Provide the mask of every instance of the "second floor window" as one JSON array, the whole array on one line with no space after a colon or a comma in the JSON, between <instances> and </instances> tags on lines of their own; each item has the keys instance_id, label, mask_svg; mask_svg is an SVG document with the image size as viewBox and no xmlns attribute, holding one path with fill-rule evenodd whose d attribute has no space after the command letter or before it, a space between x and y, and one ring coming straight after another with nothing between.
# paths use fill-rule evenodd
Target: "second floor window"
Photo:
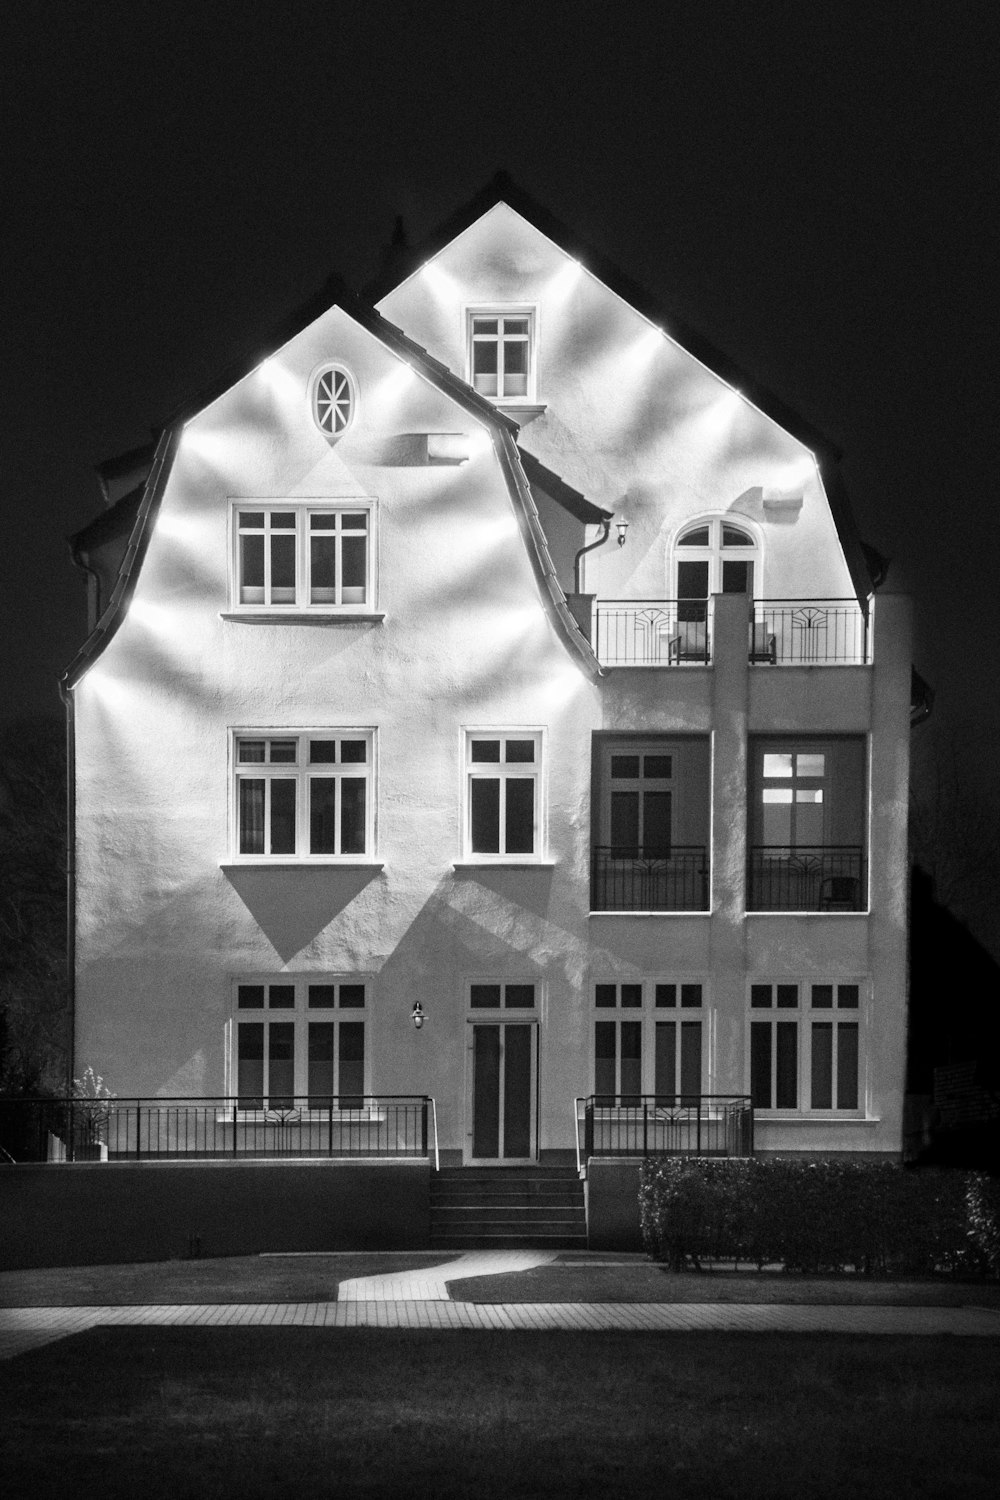
<instances>
[{"instance_id":1,"label":"second floor window","mask_svg":"<svg viewBox=\"0 0 1000 1500\"><path fill-rule=\"evenodd\" d=\"M500 858L517 856L531 858L540 857L540 811L541 734L537 732L520 731L502 732L467 732L466 741L466 848L469 855Z\"/></svg>"},{"instance_id":2,"label":"second floor window","mask_svg":"<svg viewBox=\"0 0 1000 1500\"><path fill-rule=\"evenodd\" d=\"M471 313L469 326L471 383L480 394L499 401L530 399L533 371L533 317L528 310L502 313L487 311Z\"/></svg>"},{"instance_id":3,"label":"second floor window","mask_svg":"<svg viewBox=\"0 0 1000 1500\"><path fill-rule=\"evenodd\" d=\"M241 857L292 858L296 859L370 857L373 849L373 730L322 730L309 733L239 734L235 737L235 853Z\"/></svg>"},{"instance_id":4,"label":"second floor window","mask_svg":"<svg viewBox=\"0 0 1000 1500\"><path fill-rule=\"evenodd\" d=\"M240 505L235 508L235 569L234 606L325 612L372 607L373 595L371 528L372 513L368 502L351 502L345 505L311 506L268 506Z\"/></svg>"}]
</instances>

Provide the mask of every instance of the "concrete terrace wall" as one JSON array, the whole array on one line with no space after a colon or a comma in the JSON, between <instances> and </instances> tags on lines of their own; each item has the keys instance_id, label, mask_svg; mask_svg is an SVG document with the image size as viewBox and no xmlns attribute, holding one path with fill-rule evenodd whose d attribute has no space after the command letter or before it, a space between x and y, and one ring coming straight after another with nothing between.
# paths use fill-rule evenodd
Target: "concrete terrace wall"
<instances>
[{"instance_id":1,"label":"concrete terrace wall","mask_svg":"<svg viewBox=\"0 0 1000 1500\"><path fill-rule=\"evenodd\" d=\"M0 1270L48 1266L129 1263L201 1256L253 1255L265 1251L311 1251L421 1249L429 1244L429 1162L254 1162L238 1163L157 1163L0 1166Z\"/></svg>"}]
</instances>

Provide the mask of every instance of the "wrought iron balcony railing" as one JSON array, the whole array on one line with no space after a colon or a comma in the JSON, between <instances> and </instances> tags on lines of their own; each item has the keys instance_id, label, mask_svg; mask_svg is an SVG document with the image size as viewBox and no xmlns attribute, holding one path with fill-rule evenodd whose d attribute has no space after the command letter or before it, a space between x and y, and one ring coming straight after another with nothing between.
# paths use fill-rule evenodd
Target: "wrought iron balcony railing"
<instances>
[{"instance_id":1,"label":"wrought iron balcony railing","mask_svg":"<svg viewBox=\"0 0 1000 1500\"><path fill-rule=\"evenodd\" d=\"M748 656L750 663L783 666L862 665L870 661L870 631L867 619L857 600L844 598L748 600L749 614ZM708 666L713 661L713 600L597 600L593 612L594 650L602 665L638 667Z\"/></svg>"},{"instance_id":2,"label":"wrought iron balcony railing","mask_svg":"<svg viewBox=\"0 0 1000 1500\"><path fill-rule=\"evenodd\" d=\"M600 600L594 607L594 648L600 663L610 666L656 666L708 665L711 660L711 600Z\"/></svg>"},{"instance_id":3,"label":"wrought iron balcony railing","mask_svg":"<svg viewBox=\"0 0 1000 1500\"><path fill-rule=\"evenodd\" d=\"M313 1096L252 1097L120 1098L92 1100L69 1097L42 1099L0 1099L0 1148L13 1161L118 1161L155 1159L325 1157L437 1157L436 1112L430 1096Z\"/></svg>"},{"instance_id":4,"label":"wrought iron balcony railing","mask_svg":"<svg viewBox=\"0 0 1000 1500\"><path fill-rule=\"evenodd\" d=\"M863 847L857 845L788 847L756 845L749 849L747 906L749 911L865 911L867 903Z\"/></svg>"},{"instance_id":5,"label":"wrought iron balcony railing","mask_svg":"<svg viewBox=\"0 0 1000 1500\"><path fill-rule=\"evenodd\" d=\"M583 1161L602 1156L639 1156L664 1153L673 1155L747 1157L754 1152L754 1111L749 1095L657 1095L594 1095L576 1100L578 1155Z\"/></svg>"},{"instance_id":6,"label":"wrought iron balcony railing","mask_svg":"<svg viewBox=\"0 0 1000 1500\"><path fill-rule=\"evenodd\" d=\"M751 602L750 663L779 665L863 665L869 661L869 632L867 619L856 599L756 599Z\"/></svg>"},{"instance_id":7,"label":"wrought iron balcony railing","mask_svg":"<svg viewBox=\"0 0 1000 1500\"><path fill-rule=\"evenodd\" d=\"M594 846L592 853L591 911L692 911L707 910L709 905L709 864L705 846L674 846L668 851L612 846Z\"/></svg>"}]
</instances>

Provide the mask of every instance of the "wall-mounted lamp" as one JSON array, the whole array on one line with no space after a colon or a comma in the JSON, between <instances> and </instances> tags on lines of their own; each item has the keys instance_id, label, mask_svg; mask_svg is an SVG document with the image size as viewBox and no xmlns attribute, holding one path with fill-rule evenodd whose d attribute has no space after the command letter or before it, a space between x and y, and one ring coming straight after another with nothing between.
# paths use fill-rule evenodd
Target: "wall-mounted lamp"
<instances>
[{"instance_id":1,"label":"wall-mounted lamp","mask_svg":"<svg viewBox=\"0 0 1000 1500\"><path fill-rule=\"evenodd\" d=\"M624 546L626 539L626 535L629 523L623 520L615 522L617 531L617 543L620 548Z\"/></svg>"},{"instance_id":2,"label":"wall-mounted lamp","mask_svg":"<svg viewBox=\"0 0 1000 1500\"><path fill-rule=\"evenodd\" d=\"M416 1030L421 1029L425 1021L425 1014L421 1003L418 999L414 1004L411 1014L411 1019Z\"/></svg>"}]
</instances>

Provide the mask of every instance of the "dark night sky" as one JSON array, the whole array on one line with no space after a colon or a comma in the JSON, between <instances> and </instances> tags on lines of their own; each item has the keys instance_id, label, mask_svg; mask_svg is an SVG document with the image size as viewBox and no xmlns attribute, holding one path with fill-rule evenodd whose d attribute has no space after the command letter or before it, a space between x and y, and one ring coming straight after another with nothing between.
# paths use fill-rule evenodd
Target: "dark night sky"
<instances>
[{"instance_id":1,"label":"dark night sky","mask_svg":"<svg viewBox=\"0 0 1000 1500\"><path fill-rule=\"evenodd\" d=\"M0 24L3 214L2 508L8 523L2 586L5 716L58 705L54 680L84 635L84 591L63 540L101 508L92 464L132 446L335 271L357 285L372 274L398 211L417 241L501 168L843 449L842 471L864 536L893 559L890 582L913 591L918 607L917 666L936 688L938 723L970 726L985 775L1000 722L1000 547L996 381L997 30L990 5L893 0L876 3L671 3L615 7L584 0L398 3L145 4L145 0L65 0L60 5L5 6Z\"/></svg>"}]
</instances>

